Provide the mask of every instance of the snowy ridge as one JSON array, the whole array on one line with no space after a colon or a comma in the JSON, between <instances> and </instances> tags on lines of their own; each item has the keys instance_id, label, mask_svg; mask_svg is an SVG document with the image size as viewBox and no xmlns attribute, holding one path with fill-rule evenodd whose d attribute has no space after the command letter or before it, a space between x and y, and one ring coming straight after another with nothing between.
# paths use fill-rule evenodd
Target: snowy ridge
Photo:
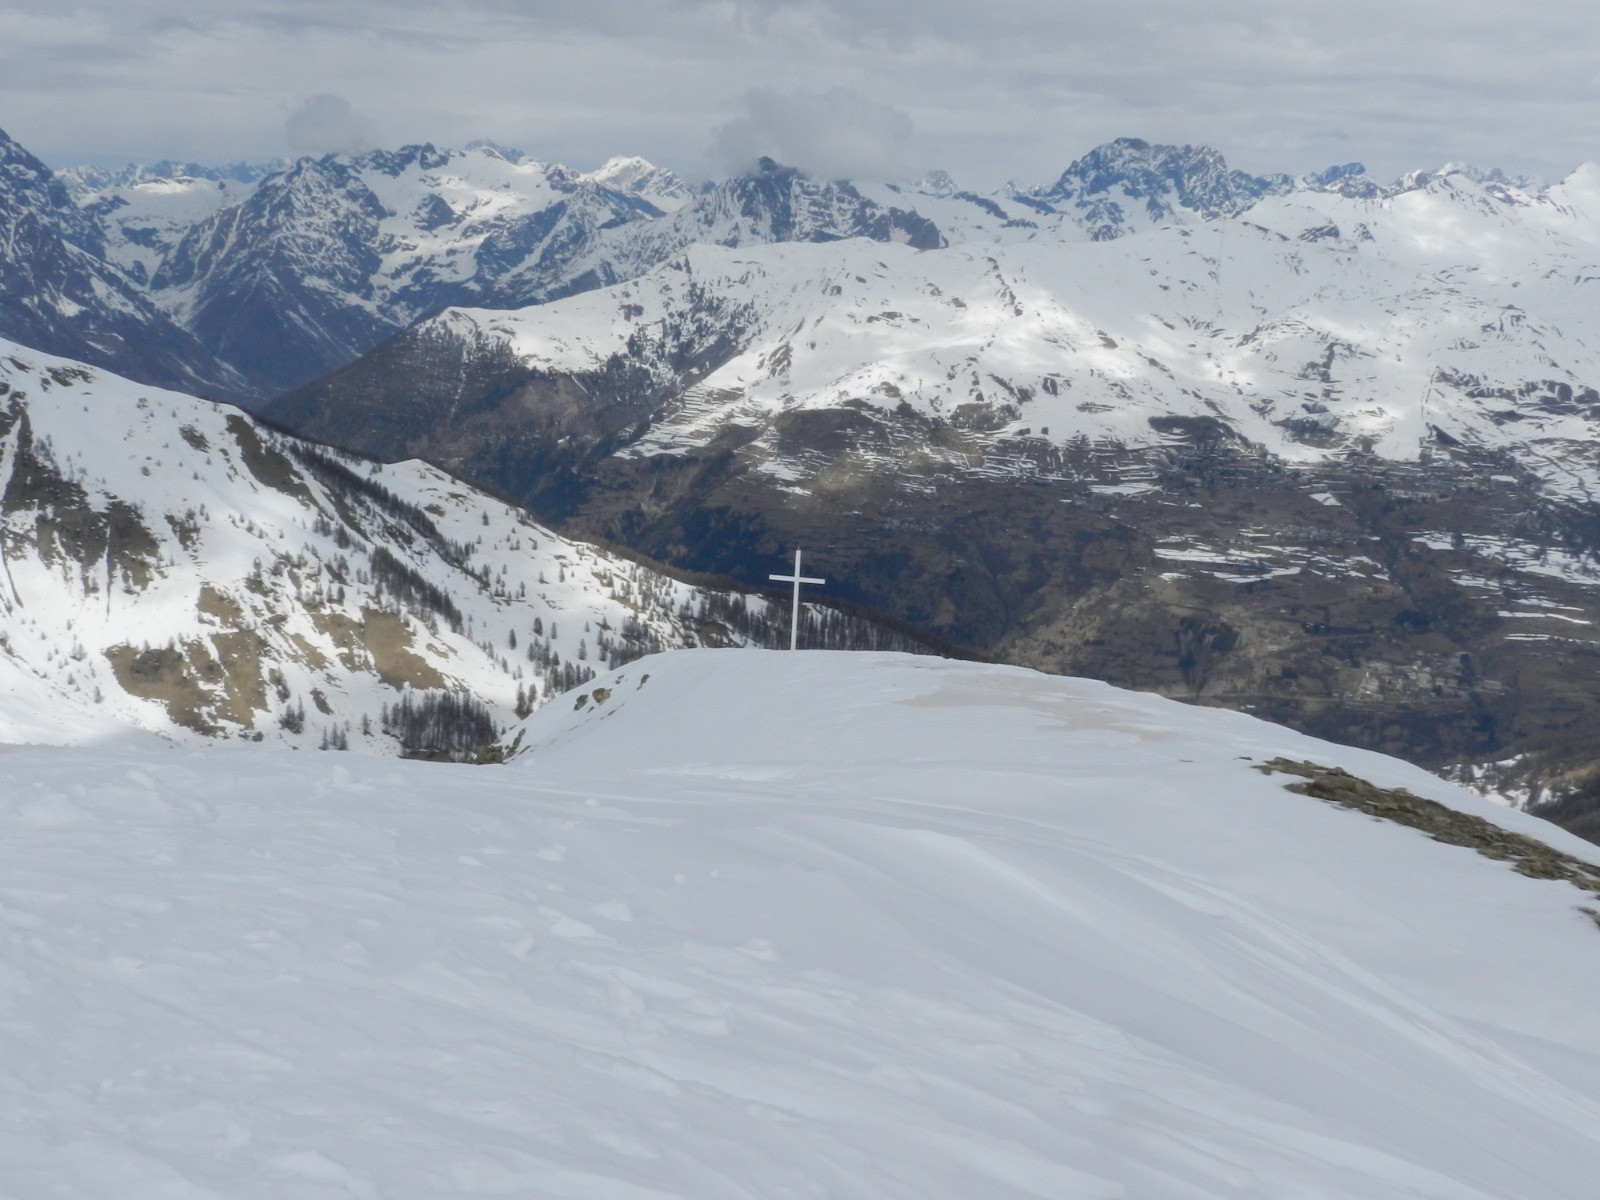
<instances>
[{"instance_id":1,"label":"snowy ridge","mask_svg":"<svg viewBox=\"0 0 1600 1200\"><path fill-rule=\"evenodd\" d=\"M1297 178L1284 174L1257 176L1229 168L1222 156L1209 146L1154 145L1135 138L1120 138L1097 147L1068 166L1053 184L1023 186L1014 182L984 195L960 187L946 171L936 171L914 184L868 185L866 192L882 202L891 196L935 220L951 241L1111 240L1176 225L1190 225L1239 217L1267 197L1324 193L1352 199L1390 199L1455 176L1470 180L1496 198L1512 203L1547 190L1537 181L1462 164L1414 170L1387 184L1371 177L1361 163L1346 163Z\"/></svg>"},{"instance_id":2,"label":"snowy ridge","mask_svg":"<svg viewBox=\"0 0 1600 1200\"><path fill-rule=\"evenodd\" d=\"M236 751L10 751L0 821L9 1029L17 1049L0 1065L7 1189L22 1198L55 1194L256 1198L525 1195L716 1200L822 1195L858 1200L1315 1197L1319 1200L1567 1200L1587 1195L1600 1165L1596 928L1580 891L1308 797L1251 768L1278 754L1330 764L1541 835L1576 856L1594 849L1395 762L1230 715L1032 672L890 656L700 652L645 658L597 681L584 703L550 706L522 728L528 755L495 769Z\"/></svg>"},{"instance_id":3,"label":"snowy ridge","mask_svg":"<svg viewBox=\"0 0 1600 1200\"><path fill-rule=\"evenodd\" d=\"M579 178L599 186L638 197L663 213L675 212L691 201L695 192L677 175L638 156L613 156L594 171L582 174Z\"/></svg>"},{"instance_id":4,"label":"snowy ridge","mask_svg":"<svg viewBox=\"0 0 1600 1200\"><path fill-rule=\"evenodd\" d=\"M1541 196L1496 194L1457 174L1387 198L1304 192L1259 200L1246 220L1216 221L1100 243L961 244L934 254L860 241L812 246L695 247L635 282L510 314L471 310L438 318L446 326L472 325L508 342L533 370L591 373L623 358L654 371L666 390L687 346L717 342L720 356L696 373L697 394L725 397L720 415L699 404L654 442L705 441L728 424L768 424L783 411L861 406L887 414L900 411L997 435L1158 446L1173 428L1201 423L1295 463L1359 451L1411 462L1438 444L1504 450L1555 494L1588 499L1600 483L1591 446L1600 412L1600 169L1586 168Z\"/></svg>"},{"instance_id":5,"label":"snowy ridge","mask_svg":"<svg viewBox=\"0 0 1600 1200\"><path fill-rule=\"evenodd\" d=\"M334 369L425 313L478 296L509 272L567 257L573 244L587 244L606 226L653 218L688 200L689 192L674 176L639 159L615 160L588 174L483 147L464 152L423 146L304 160L249 185L239 201L183 224L171 199L159 187L127 216L117 202L127 189L91 203L90 211L103 212L109 233L124 232L115 253L147 265L151 297L220 353L276 389ZM152 232L142 214L164 196L176 222Z\"/></svg>"},{"instance_id":6,"label":"snowy ridge","mask_svg":"<svg viewBox=\"0 0 1600 1200\"><path fill-rule=\"evenodd\" d=\"M766 159L756 172L697 190L640 157L618 157L585 174L481 142L464 151L422 146L300 161L274 173L246 167L210 170L175 164L111 173L77 169L60 178L84 209L109 261L127 272L165 312L266 391L280 391L343 366L415 320L453 304L513 308L631 280L698 245L740 246L862 238L932 250L950 244L1011 246L1018 254L1090 240L1147 240L1152 234L1253 223L1258 210L1280 200L1384 204L1463 183L1503 210L1562 209L1562 192L1459 167L1414 172L1393 184L1378 184L1353 163L1299 179L1234 171L1208 146L1162 146L1124 137L1085 153L1050 184L973 194L939 171L917 184L856 186L848 182L816 180ZM1416 247L1436 269L1450 269L1446 245ZM1210 254L1228 269L1249 272L1252 262L1232 263L1225 243ZM1289 231L1315 244L1330 237L1323 225ZM1512 220L1539 228L1545 215L1528 213ZM1361 237L1356 216L1346 238Z\"/></svg>"},{"instance_id":7,"label":"snowy ridge","mask_svg":"<svg viewBox=\"0 0 1600 1200\"><path fill-rule=\"evenodd\" d=\"M746 639L705 611L707 593L553 533L516 511L419 462L383 466L307 445L259 426L235 409L137 385L102 372L5 344L0 350L0 590L0 741L74 741L131 727L185 740L213 736L396 753L406 745L383 731L382 712L408 695L466 697L480 714L477 743L487 743L508 721L615 660L670 646ZM738 615L762 616L764 601L734 602Z\"/></svg>"}]
</instances>

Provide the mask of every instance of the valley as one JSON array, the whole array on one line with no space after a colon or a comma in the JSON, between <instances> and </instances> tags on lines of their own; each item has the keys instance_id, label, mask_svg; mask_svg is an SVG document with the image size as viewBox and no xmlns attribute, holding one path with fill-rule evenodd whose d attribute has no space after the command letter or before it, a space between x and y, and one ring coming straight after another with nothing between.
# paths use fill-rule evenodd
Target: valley
<instances>
[{"instance_id":1,"label":"valley","mask_svg":"<svg viewBox=\"0 0 1600 1200\"><path fill-rule=\"evenodd\" d=\"M184 167L26 174L39 225L54 221L67 259L115 275L180 334L205 346L224 394L258 408L272 427L396 465L420 459L531 512L548 534L625 548L677 570L757 589L797 543L830 579L830 594L980 655L1256 713L1335 740L1386 750L1521 805L1555 803L1572 829L1597 829L1600 663L1595 646L1600 404L1600 174L1589 166L1548 187L1457 167L1379 183L1355 163L1300 177L1236 172L1214 150L1119 139L1079 157L1052 183L974 194L939 172L913 184L826 182L769 160L732 179L694 186L638 158L583 173L488 144L459 151L423 146L224 171ZM447 565L418 570L447 596L481 578ZM138 687L168 689L175 664L148 659ZM198 654L179 673L211 670Z\"/></svg>"},{"instance_id":2,"label":"valley","mask_svg":"<svg viewBox=\"0 0 1600 1200\"><path fill-rule=\"evenodd\" d=\"M1584 1200L1600 1170L1600 175L1592 138L1593 15L1569 5L1331 13L1305 6L890 5L858 1L184 6L87 0L0 13L0 732L0 1200Z\"/></svg>"},{"instance_id":3,"label":"valley","mask_svg":"<svg viewBox=\"0 0 1600 1200\"><path fill-rule=\"evenodd\" d=\"M1600 322L1573 259L1593 227L1567 209L1556 232L1534 224L1514 276L1486 261L1458 272L1454 287L1423 286L1409 252L1419 228L1459 216L1453 246L1468 260L1481 244L1467 217L1500 232L1507 218L1477 185L1456 178L1400 200L1288 197L1250 215L1285 228L1353 209L1371 238L1306 244L1259 224L1246 231L1168 229L1116 241L1041 248L955 247L935 252L869 244L696 249L631 283L516 312L454 309L267 409L273 420L387 458L421 456L511 496L573 534L627 544L663 561L756 583L786 545L805 544L847 597L1004 660L1254 712L1337 740L1384 749L1524 803L1593 791L1600 669L1593 635L1600 568L1594 439Z\"/></svg>"}]
</instances>

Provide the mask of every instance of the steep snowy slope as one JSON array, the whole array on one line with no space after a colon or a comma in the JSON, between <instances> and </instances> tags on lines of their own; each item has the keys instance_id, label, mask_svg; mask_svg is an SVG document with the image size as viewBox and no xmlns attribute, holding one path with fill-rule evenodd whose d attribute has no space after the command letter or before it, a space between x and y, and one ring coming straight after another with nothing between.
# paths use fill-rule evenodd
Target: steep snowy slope
<instances>
[{"instance_id":1,"label":"steep snowy slope","mask_svg":"<svg viewBox=\"0 0 1600 1200\"><path fill-rule=\"evenodd\" d=\"M0 519L0 741L67 741L130 726L177 737L240 737L303 746L463 753L491 741L505 722L614 662L668 646L741 643L779 636L763 600L707 593L607 553L557 537L519 512L417 462L384 467L270 432L232 408L146 388L74 363L0 345Z\"/></svg>"},{"instance_id":2,"label":"steep snowy slope","mask_svg":"<svg viewBox=\"0 0 1600 1200\"><path fill-rule=\"evenodd\" d=\"M0 1063L0 1151L8 1195L223 1198L535 1196L747 1200L824 1195L845 1200L1280 1200L1578 1200L1600 1172L1600 942L1590 893L1289 790L1253 768L1280 755L1327 764L1528 830L1540 823L1483 806L1411 768L1230 715L1026 672L889 656L697 652L637 661L525 726L522 759L488 768L232 751L9 751L0 803L0 946L9 1052Z\"/></svg>"}]
</instances>

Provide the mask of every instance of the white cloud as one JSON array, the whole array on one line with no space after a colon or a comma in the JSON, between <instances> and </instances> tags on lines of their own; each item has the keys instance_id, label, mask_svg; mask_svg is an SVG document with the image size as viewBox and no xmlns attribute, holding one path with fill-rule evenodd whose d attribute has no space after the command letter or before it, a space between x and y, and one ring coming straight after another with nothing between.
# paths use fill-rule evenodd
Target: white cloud
<instances>
[{"instance_id":1,"label":"white cloud","mask_svg":"<svg viewBox=\"0 0 1600 1200\"><path fill-rule=\"evenodd\" d=\"M908 150L914 128L910 117L897 107L871 101L849 88L837 87L821 92L793 91L782 93L766 88L749 90L739 101L740 114L714 130L711 154L728 174L748 170L763 155L824 178L893 179L909 173Z\"/></svg>"},{"instance_id":2,"label":"white cloud","mask_svg":"<svg viewBox=\"0 0 1600 1200\"><path fill-rule=\"evenodd\" d=\"M375 127L371 121L357 113L349 101L340 96L329 93L320 93L302 100L290 113L284 122L284 137L290 151L296 155L319 155L327 153L359 153L374 147L376 137Z\"/></svg>"},{"instance_id":3,"label":"white cloud","mask_svg":"<svg viewBox=\"0 0 1600 1200\"><path fill-rule=\"evenodd\" d=\"M764 152L828 175L949 169L969 187L1048 180L1089 147L1114 136L1210 143L1243 169L1301 171L1359 158L1383 175L1458 159L1555 176L1600 153L1600 111L1593 106L1600 7L1561 0L1523 0L1514 18L1488 0L1351 0L1336 10L1309 0L1147 0L1123 6L1039 0L541 0L253 0L248 6L201 0L10 0L0 6L0 125L49 162L271 157L284 151L285 114L311 96L343 97L350 113L305 111L303 148L491 138L582 167L616 153L640 153L684 171L709 173Z\"/></svg>"}]
</instances>

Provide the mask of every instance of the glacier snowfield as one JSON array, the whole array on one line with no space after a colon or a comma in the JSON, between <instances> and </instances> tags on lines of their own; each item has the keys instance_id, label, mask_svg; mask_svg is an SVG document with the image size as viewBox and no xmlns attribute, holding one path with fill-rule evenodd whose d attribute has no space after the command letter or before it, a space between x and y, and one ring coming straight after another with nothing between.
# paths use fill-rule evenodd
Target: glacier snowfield
<instances>
[{"instance_id":1,"label":"glacier snowfield","mask_svg":"<svg viewBox=\"0 0 1600 1200\"><path fill-rule=\"evenodd\" d=\"M1595 862L1596 848L1388 758L1327 744L1242 716L1016 669L889 655L692 650L635 661L532 715L504 767L447 766L343 754L110 739L75 747L0 748L0 1193L8 1197L267 1198L523 1196L614 1200L814 1197L873 1198L1579 1200L1600 1176L1600 938L1586 893L1302 795L1252 768L1278 755L1324 763L1473 812Z\"/></svg>"}]
</instances>

